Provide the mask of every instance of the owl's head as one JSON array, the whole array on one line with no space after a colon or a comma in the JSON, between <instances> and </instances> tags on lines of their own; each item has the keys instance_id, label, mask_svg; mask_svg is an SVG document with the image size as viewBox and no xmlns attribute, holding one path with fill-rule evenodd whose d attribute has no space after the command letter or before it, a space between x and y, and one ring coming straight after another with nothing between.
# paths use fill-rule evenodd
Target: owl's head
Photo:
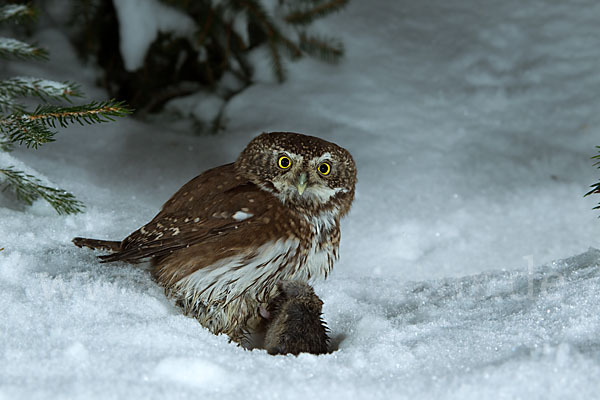
<instances>
[{"instance_id":1,"label":"owl's head","mask_svg":"<svg viewBox=\"0 0 600 400\"><path fill-rule=\"evenodd\" d=\"M348 151L335 144L316 137L290 132L273 132L262 134L253 139L243 151L236 162L238 172L261 188L275 195L285 204L300 210L311 213L334 210L343 215L348 211L353 200L356 180L356 167L353 159Z\"/></svg>"}]
</instances>

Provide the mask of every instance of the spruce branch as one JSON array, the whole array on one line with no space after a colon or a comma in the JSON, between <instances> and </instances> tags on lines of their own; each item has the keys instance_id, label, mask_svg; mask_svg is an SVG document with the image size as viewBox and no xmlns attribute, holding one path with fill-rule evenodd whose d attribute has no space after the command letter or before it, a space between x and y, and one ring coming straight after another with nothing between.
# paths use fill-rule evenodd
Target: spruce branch
<instances>
[{"instance_id":1,"label":"spruce branch","mask_svg":"<svg viewBox=\"0 0 600 400\"><path fill-rule=\"evenodd\" d=\"M593 194L600 194L600 182L597 183L590 186L592 189L584 195L584 197ZM600 209L600 203L597 203L599 204L592 208L595 209Z\"/></svg>"},{"instance_id":2,"label":"spruce branch","mask_svg":"<svg viewBox=\"0 0 600 400\"><path fill-rule=\"evenodd\" d=\"M291 24L302 25L306 25L311 23L316 19L324 17L334 12L340 11L343 8L348 4L349 0L331 0L325 3L319 4L313 7L305 9L292 11L284 17L285 21Z\"/></svg>"},{"instance_id":3,"label":"spruce branch","mask_svg":"<svg viewBox=\"0 0 600 400\"><path fill-rule=\"evenodd\" d=\"M121 102L114 100L100 102L93 102L83 105L68 107L44 104L40 105L32 112L16 112L4 117L0 115L0 131L4 137L3 143L15 143L24 144L28 147L36 148L42 144L54 141L55 132L48 128L64 127L76 122L82 125L113 121L113 117L120 117L130 114L131 110Z\"/></svg>"},{"instance_id":4,"label":"spruce branch","mask_svg":"<svg viewBox=\"0 0 600 400\"><path fill-rule=\"evenodd\" d=\"M15 102L13 98L11 97L6 96L0 93L0 113L5 112L23 112L24 110L24 106Z\"/></svg>"},{"instance_id":5,"label":"spruce branch","mask_svg":"<svg viewBox=\"0 0 600 400\"><path fill-rule=\"evenodd\" d=\"M316 57L325 62L333 64L338 63L344 54L344 50L343 43L333 38L325 38L314 35L310 36L304 33L299 36L300 44L300 49L311 56Z\"/></svg>"},{"instance_id":6,"label":"spruce branch","mask_svg":"<svg viewBox=\"0 0 600 400\"><path fill-rule=\"evenodd\" d=\"M97 102L96 101L82 105L66 107L44 104L40 105L31 113L23 115L23 118L28 121L41 123L56 129L57 123L62 127L66 127L70 124L76 122L82 125L114 121L114 117L121 117L129 114L133 111L126 107L124 102L112 99L107 101Z\"/></svg>"},{"instance_id":7,"label":"spruce branch","mask_svg":"<svg viewBox=\"0 0 600 400\"><path fill-rule=\"evenodd\" d=\"M105 69L105 85L110 93L118 93L140 110L155 111L169 99L161 94L172 87L179 87L182 82L192 81L210 91L215 91L226 97L232 82L224 78L232 74L245 84L251 83L254 73L254 58L249 56L257 47L262 46L266 52L264 56L270 64L274 78L282 82L286 77L285 67L288 60L310 55L334 64L342 57L343 48L338 40L310 35L310 22L338 11L348 4L348 0L159 0L192 18L195 24L195 31L192 36L174 31L159 36L148 49L143 68L136 72L126 71L122 63L123 54L111 52L109 58L106 51L119 43L118 26L126 17L107 0L80 0L74 12L73 24L78 25L77 46L82 53L95 55L96 62ZM174 58L174 53L181 62L164 62ZM304 38L299 37L303 31L308 31Z\"/></svg>"},{"instance_id":8,"label":"spruce branch","mask_svg":"<svg viewBox=\"0 0 600 400\"><path fill-rule=\"evenodd\" d=\"M70 193L63 190L43 185L41 181L35 177L22 171L16 170L11 166L6 168L0 168L0 174L5 175L5 190L10 187L14 190L17 198L31 206L36 199L41 198L47 201L56 211L59 215L78 213L82 212L84 205L79 201Z\"/></svg>"},{"instance_id":9,"label":"spruce branch","mask_svg":"<svg viewBox=\"0 0 600 400\"><path fill-rule=\"evenodd\" d=\"M10 38L0 37L0 57L6 59L13 57L19 59L33 59L48 60L48 54L46 50L15 39Z\"/></svg>"},{"instance_id":10,"label":"spruce branch","mask_svg":"<svg viewBox=\"0 0 600 400\"><path fill-rule=\"evenodd\" d=\"M590 186L592 189L584 195L584 197L593 194L600 194L600 180L599 182L594 184ZM595 156L592 157L593 160L598 160L592 165L598 167L600 170L600 146L596 146L597 151L598 150L599 154ZM595 209L600 209L600 202L596 207L592 208Z\"/></svg>"},{"instance_id":11,"label":"spruce branch","mask_svg":"<svg viewBox=\"0 0 600 400\"><path fill-rule=\"evenodd\" d=\"M270 55L273 72L279 82L283 82L285 79L285 72L278 46L278 42L282 42L282 36L277 28L276 29L275 23L263 6L259 0L242 0L237 4L246 9L249 20L260 26L267 37L268 47Z\"/></svg>"},{"instance_id":12,"label":"spruce branch","mask_svg":"<svg viewBox=\"0 0 600 400\"><path fill-rule=\"evenodd\" d=\"M42 144L54 141L55 132L52 131L40 121L32 120L28 118L28 114L21 112L15 112L5 117L0 115L0 131L3 137L1 144L6 151L12 149L12 144L17 143L20 145L24 144L28 147L38 148Z\"/></svg>"},{"instance_id":13,"label":"spruce branch","mask_svg":"<svg viewBox=\"0 0 600 400\"><path fill-rule=\"evenodd\" d=\"M18 22L23 19L26 19L35 17L35 10L26 5L22 4L11 4L0 7L0 22L11 20Z\"/></svg>"},{"instance_id":14,"label":"spruce branch","mask_svg":"<svg viewBox=\"0 0 600 400\"><path fill-rule=\"evenodd\" d=\"M69 81L59 82L49 80L26 77L15 77L0 81L0 100L4 97L12 98L19 97L35 96L44 101L51 99L59 100L62 99L70 102L70 97L81 97L82 94L78 85Z\"/></svg>"},{"instance_id":15,"label":"spruce branch","mask_svg":"<svg viewBox=\"0 0 600 400\"><path fill-rule=\"evenodd\" d=\"M288 55L292 60L300 58L302 56L302 52L298 45L288 38L282 34L278 29L273 32L273 36L276 43L281 44L284 50L286 50Z\"/></svg>"},{"instance_id":16,"label":"spruce branch","mask_svg":"<svg viewBox=\"0 0 600 400\"><path fill-rule=\"evenodd\" d=\"M64 127L77 121L80 125L112 121L117 117L124 116L132 112L123 102L112 100L68 107L60 105L47 104L49 100L64 100L70 103L72 97L82 96L78 85L70 82L62 82L26 77L14 77L0 81L0 151L10 151L16 143L36 148L41 144L53 141L56 132L50 130L58 125ZM38 198L44 199L60 214L80 213L84 206L72 194L60 189L47 186L34 176L9 166L0 169L0 183L4 183L5 189L12 188L18 199L30 205ZM33 45L14 39L0 37L0 58L47 59L47 52ZM0 6L0 22L34 16L34 11L27 6L17 5ZM32 112L28 112L24 107L13 100L20 97L38 97L42 103Z\"/></svg>"},{"instance_id":17,"label":"spruce branch","mask_svg":"<svg viewBox=\"0 0 600 400\"><path fill-rule=\"evenodd\" d=\"M259 0L240 0L238 3L240 7L245 8L249 19L254 21L258 26L262 26L266 34L271 37L275 29L275 23L269 15Z\"/></svg>"}]
</instances>

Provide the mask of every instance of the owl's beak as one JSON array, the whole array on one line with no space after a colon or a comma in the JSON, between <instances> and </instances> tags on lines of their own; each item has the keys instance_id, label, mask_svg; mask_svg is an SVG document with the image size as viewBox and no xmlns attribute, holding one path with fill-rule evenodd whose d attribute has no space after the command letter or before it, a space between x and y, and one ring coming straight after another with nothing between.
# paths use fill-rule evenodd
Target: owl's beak
<instances>
[{"instance_id":1,"label":"owl's beak","mask_svg":"<svg viewBox=\"0 0 600 400\"><path fill-rule=\"evenodd\" d=\"M299 175L298 179L297 186L298 193L301 195L303 194L307 186L307 174L304 172L303 172Z\"/></svg>"}]
</instances>

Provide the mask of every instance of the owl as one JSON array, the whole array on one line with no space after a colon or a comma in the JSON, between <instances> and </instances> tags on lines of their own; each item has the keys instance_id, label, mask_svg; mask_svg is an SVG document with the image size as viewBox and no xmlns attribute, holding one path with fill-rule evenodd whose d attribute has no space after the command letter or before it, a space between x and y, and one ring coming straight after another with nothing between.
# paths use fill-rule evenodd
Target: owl
<instances>
[{"instance_id":1,"label":"owl","mask_svg":"<svg viewBox=\"0 0 600 400\"><path fill-rule=\"evenodd\" d=\"M123 261L133 263L150 260L153 277L186 312L215 334L227 334L232 340L241 344L261 325L260 308L264 309L278 294L278 282L285 281L307 282L327 278L337 257L340 238L340 219L348 213L354 198L356 179L356 166L350 153L338 145L313 136L289 132L262 133L251 141L234 162L208 170L188 182L171 197L151 221L120 241L74 238L73 242L80 247L108 250L110 254L100 256L102 262Z\"/></svg>"}]
</instances>

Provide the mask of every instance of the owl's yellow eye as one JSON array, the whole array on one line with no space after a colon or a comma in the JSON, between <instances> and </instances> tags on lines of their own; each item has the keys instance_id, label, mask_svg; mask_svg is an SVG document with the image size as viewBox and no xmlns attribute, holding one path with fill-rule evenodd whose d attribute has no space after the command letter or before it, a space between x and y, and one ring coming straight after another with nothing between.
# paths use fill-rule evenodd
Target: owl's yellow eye
<instances>
[{"instance_id":1,"label":"owl's yellow eye","mask_svg":"<svg viewBox=\"0 0 600 400\"><path fill-rule=\"evenodd\" d=\"M290 167L292 163L290 158L286 156L280 156L278 160L278 166L282 169L287 169Z\"/></svg>"},{"instance_id":2,"label":"owl's yellow eye","mask_svg":"<svg viewBox=\"0 0 600 400\"><path fill-rule=\"evenodd\" d=\"M327 162L323 162L318 166L318 170L321 174L325 176L330 174L331 170L331 165Z\"/></svg>"}]
</instances>

